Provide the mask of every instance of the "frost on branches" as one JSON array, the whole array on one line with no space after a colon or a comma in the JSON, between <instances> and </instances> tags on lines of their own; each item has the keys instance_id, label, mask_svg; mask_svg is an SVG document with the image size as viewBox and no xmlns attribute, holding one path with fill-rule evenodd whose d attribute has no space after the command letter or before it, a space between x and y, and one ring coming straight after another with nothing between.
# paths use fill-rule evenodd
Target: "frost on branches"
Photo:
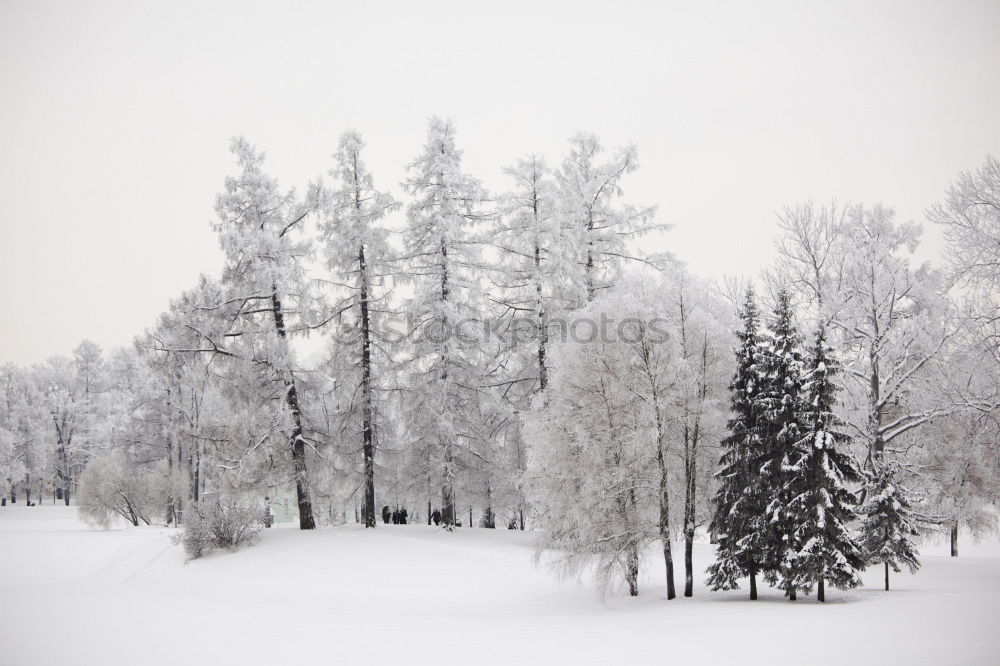
<instances>
[{"instance_id":1,"label":"frost on branches","mask_svg":"<svg viewBox=\"0 0 1000 666\"><path fill-rule=\"evenodd\" d=\"M330 365L340 390L348 397L344 402L351 405L347 429L360 432L364 480L364 524L368 529L376 526L375 469L376 432L381 425L380 388L384 391L389 362L385 340L380 336L379 315L388 309L384 285L389 270L390 250L381 220L400 205L391 196L375 189L372 174L368 171L361 154L364 144L358 132L348 131L341 136L335 155L336 164L331 174L336 179L333 187L321 191L323 226L329 267L335 276L345 276L348 281L338 283L344 295L333 309L341 320L342 331L356 333L357 345L340 344L334 347L336 359Z\"/></svg>"},{"instance_id":2,"label":"frost on branches","mask_svg":"<svg viewBox=\"0 0 1000 666\"><path fill-rule=\"evenodd\" d=\"M475 325L483 311L480 250L473 236L479 225L490 216L484 209L486 194L479 182L461 170L461 152L455 147L455 130L452 122L432 117L423 151L409 166L406 187L412 198L406 209L407 224L404 235L405 274L413 283L416 291L408 309L416 325L407 334L412 339L409 388L413 399L406 400L411 447L420 450L427 462L428 475L438 480L441 490L442 519L449 530L456 524L455 493L457 449L479 410L480 350L461 333L461 326Z\"/></svg>"}]
</instances>

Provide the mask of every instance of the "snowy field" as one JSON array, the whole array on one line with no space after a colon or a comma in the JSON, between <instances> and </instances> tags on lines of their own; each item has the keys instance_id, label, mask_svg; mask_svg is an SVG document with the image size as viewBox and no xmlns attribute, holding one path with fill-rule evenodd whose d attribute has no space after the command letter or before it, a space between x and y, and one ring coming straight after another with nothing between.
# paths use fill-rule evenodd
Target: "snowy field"
<instances>
[{"instance_id":1,"label":"snowy field","mask_svg":"<svg viewBox=\"0 0 1000 666\"><path fill-rule=\"evenodd\" d=\"M5 612L0 623L0 662L3 666L205 664L275 665L364 663L375 664L448 663L452 664L543 663L632 664L637 663L1000 664L1000 543L966 544L961 559L946 558L943 544L925 548L923 569L916 575L895 575L893 592L880 591L880 569L865 576L868 587L851 592L830 591L825 606L808 597L790 604L777 591L765 590L757 603L747 602L744 592L708 593L698 579L694 598L666 602L659 560L649 554L639 599L616 593L602 601L590 586L559 582L534 565L531 535L503 530L461 529L450 535L426 526L383 526L368 532L353 526L303 533L287 524L266 532L257 546L234 554L218 553L188 564L170 537L176 530L154 527L95 531L76 521L76 508L7 506L0 509L0 598ZM696 550L696 569L702 572L712 553L706 543Z\"/></svg>"}]
</instances>

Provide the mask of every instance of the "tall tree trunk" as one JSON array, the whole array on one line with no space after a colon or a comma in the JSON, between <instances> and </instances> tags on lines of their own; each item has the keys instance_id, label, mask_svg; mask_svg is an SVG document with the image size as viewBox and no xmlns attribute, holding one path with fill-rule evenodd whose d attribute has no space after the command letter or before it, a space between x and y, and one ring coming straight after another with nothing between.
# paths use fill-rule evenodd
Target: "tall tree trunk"
<instances>
[{"instance_id":1,"label":"tall tree trunk","mask_svg":"<svg viewBox=\"0 0 1000 666\"><path fill-rule=\"evenodd\" d=\"M296 384L289 368L280 368L283 378L286 391L286 401L292 420L292 429L290 440L299 514L300 529L315 529L315 524L308 487L307 467L305 453L305 444ZM280 339L287 344L287 337L281 305L276 288L272 292L273 315L276 331Z\"/></svg>"},{"instance_id":2,"label":"tall tree trunk","mask_svg":"<svg viewBox=\"0 0 1000 666\"><path fill-rule=\"evenodd\" d=\"M538 342L537 359L539 378L539 390L544 392L547 386L546 348L548 341L548 334L546 316L543 297L543 289L541 277L541 259L540 248L537 241L534 246L534 263L536 271L536 314L538 322L538 332L539 338ZM537 201L534 208L537 216Z\"/></svg>"},{"instance_id":3,"label":"tall tree trunk","mask_svg":"<svg viewBox=\"0 0 1000 666\"><path fill-rule=\"evenodd\" d=\"M757 600L758 596L756 574L756 568L752 565L749 572L750 580L750 587L749 596L750 600Z\"/></svg>"},{"instance_id":4,"label":"tall tree trunk","mask_svg":"<svg viewBox=\"0 0 1000 666\"><path fill-rule=\"evenodd\" d=\"M587 303L592 302L595 296L596 290L593 273L594 273L594 243L593 239L594 223L593 212L589 210L586 227L587 235L587 245L585 269L585 279L587 291Z\"/></svg>"},{"instance_id":5,"label":"tall tree trunk","mask_svg":"<svg viewBox=\"0 0 1000 666\"><path fill-rule=\"evenodd\" d=\"M452 471L453 459L452 457L453 453L451 441L447 440L443 443L444 455L444 477L442 487L442 521L447 530L452 530L456 522L456 509L454 501L453 470Z\"/></svg>"},{"instance_id":6,"label":"tall tree trunk","mask_svg":"<svg viewBox=\"0 0 1000 666\"><path fill-rule=\"evenodd\" d=\"M825 602L825 595L824 578L820 577L818 581L817 594L817 602Z\"/></svg>"},{"instance_id":7,"label":"tall tree trunk","mask_svg":"<svg viewBox=\"0 0 1000 666\"><path fill-rule=\"evenodd\" d=\"M880 330L877 305L873 302L871 306L871 321L874 333L869 346L869 395L871 412L869 416L869 424L871 441L868 456L868 463L872 462L875 454L880 454L884 451L885 443L881 431L883 416L883 407L881 398L880 381L879 347L882 335ZM872 272L871 278L873 299L875 291L874 286L875 277Z\"/></svg>"},{"instance_id":8,"label":"tall tree trunk","mask_svg":"<svg viewBox=\"0 0 1000 666\"><path fill-rule=\"evenodd\" d=\"M489 479L487 479L486 490L486 505L484 517L484 527L491 529L495 528L495 521L492 509L492 491ZM471 517L470 519L470 527L471 525Z\"/></svg>"},{"instance_id":9,"label":"tall tree trunk","mask_svg":"<svg viewBox=\"0 0 1000 666\"><path fill-rule=\"evenodd\" d=\"M456 521L456 508L454 502L453 471L453 443L449 434L441 443L443 451L442 508L442 522L449 531L454 528ZM446 239L442 236L440 241L441 267L441 302L448 302L450 294L449 276L447 259L448 251ZM442 351L442 359L441 380L443 389L447 388L449 357L447 347L447 340L445 340L445 347ZM442 330L447 330L448 323L446 318L442 323Z\"/></svg>"},{"instance_id":10,"label":"tall tree trunk","mask_svg":"<svg viewBox=\"0 0 1000 666\"><path fill-rule=\"evenodd\" d=\"M376 524L375 507L373 415L371 383L371 358L370 319L368 295L367 267L363 243L359 249L358 259L359 265L361 326L362 332L362 400L363 422L363 447L365 486L365 528L374 528Z\"/></svg>"},{"instance_id":11,"label":"tall tree trunk","mask_svg":"<svg viewBox=\"0 0 1000 666\"><path fill-rule=\"evenodd\" d=\"M889 591L890 587L889 582L889 564L887 560L884 564L884 581L885 591Z\"/></svg>"},{"instance_id":12,"label":"tall tree trunk","mask_svg":"<svg viewBox=\"0 0 1000 666\"><path fill-rule=\"evenodd\" d=\"M656 430L657 462L660 474L659 483L659 517L658 526L659 534L662 544L667 586L667 597L669 601L676 597L674 578L674 571L671 546L669 503L669 487L668 470L664 453L666 442L665 426L660 406L657 379L652 373L649 362L648 351L644 350L643 357L652 395Z\"/></svg>"},{"instance_id":13,"label":"tall tree trunk","mask_svg":"<svg viewBox=\"0 0 1000 666\"><path fill-rule=\"evenodd\" d=\"M693 597L693 546L695 527L695 476L696 470L695 459L699 425L696 423L693 434L690 438L685 425L685 487L684 528L685 548L684 556L685 564L685 584L684 597Z\"/></svg>"},{"instance_id":14,"label":"tall tree trunk","mask_svg":"<svg viewBox=\"0 0 1000 666\"><path fill-rule=\"evenodd\" d=\"M958 528L959 530L958 520L956 519L951 528L950 535L950 557L958 557Z\"/></svg>"},{"instance_id":15,"label":"tall tree trunk","mask_svg":"<svg viewBox=\"0 0 1000 666\"><path fill-rule=\"evenodd\" d=\"M172 398L172 387L168 386L166 390L166 407L168 411L166 421L167 434L166 441L167 453L166 457L168 462L166 508L165 512L166 516L166 525L168 526L174 523L174 499L172 490L174 477L174 442L176 434L176 430L174 426L174 414Z\"/></svg>"},{"instance_id":16,"label":"tall tree trunk","mask_svg":"<svg viewBox=\"0 0 1000 666\"><path fill-rule=\"evenodd\" d=\"M676 597L674 578L674 574L669 523L669 502L667 469L663 455L662 445L657 448L657 459L660 469L659 506L659 534L662 544L667 586L667 595L668 601Z\"/></svg>"}]
</instances>

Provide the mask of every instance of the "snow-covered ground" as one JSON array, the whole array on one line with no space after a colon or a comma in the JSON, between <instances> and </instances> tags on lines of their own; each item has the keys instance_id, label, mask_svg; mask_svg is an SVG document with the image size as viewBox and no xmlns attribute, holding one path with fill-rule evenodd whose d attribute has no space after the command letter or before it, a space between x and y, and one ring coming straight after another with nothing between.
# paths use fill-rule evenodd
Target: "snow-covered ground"
<instances>
[{"instance_id":1,"label":"snow-covered ground","mask_svg":"<svg viewBox=\"0 0 1000 666\"><path fill-rule=\"evenodd\" d=\"M206 664L274 665L367 663L372 664L592 663L597 664L676 663L1000 664L1000 544L994 539L978 546L965 542L961 559L947 558L943 543L925 548L924 567L917 575L894 575L894 591L880 591L880 569L865 576L868 587L848 592L830 591L825 606L808 597L792 603L771 589L753 604L742 593L708 593L700 583L712 553L707 543L696 550L697 583L694 598L666 602L660 560L648 557L638 600L617 592L602 601L589 585L559 584L548 571L534 567L531 535L503 530L461 529L452 534L424 526L382 526L370 532L351 526L302 533L288 524L266 531L258 546L235 553L221 553L187 564L171 537L175 530L156 527L93 531L77 521L75 507L0 507L0 663L4 666Z\"/></svg>"}]
</instances>

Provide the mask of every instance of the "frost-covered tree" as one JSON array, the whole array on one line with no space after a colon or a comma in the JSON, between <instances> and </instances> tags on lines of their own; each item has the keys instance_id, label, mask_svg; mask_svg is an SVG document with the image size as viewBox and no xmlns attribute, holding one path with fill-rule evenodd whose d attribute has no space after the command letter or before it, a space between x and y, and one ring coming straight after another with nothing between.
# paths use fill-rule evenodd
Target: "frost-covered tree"
<instances>
[{"instance_id":1,"label":"frost-covered tree","mask_svg":"<svg viewBox=\"0 0 1000 666\"><path fill-rule=\"evenodd\" d=\"M676 597L673 542L678 502L683 506L685 538L693 537L699 476L695 462L701 440L717 428L709 395L721 388L714 344L707 344L720 326L717 304L680 268L652 279L637 274L603 293L568 324L569 338L553 346L553 382L536 398L526 431L531 442L529 471L538 523L552 538L547 547L574 553L565 560L574 571L595 557L603 582L619 566L634 593L631 549L656 538L662 549L667 599ZM559 481L552 485L552 469L559 469Z\"/></svg>"},{"instance_id":2,"label":"frost-covered tree","mask_svg":"<svg viewBox=\"0 0 1000 666\"><path fill-rule=\"evenodd\" d=\"M650 454L658 442L642 414L644 402L608 370L609 364L622 371L623 351L621 344L569 342L553 348L554 369L548 391L548 400L536 399L537 409L527 419L527 435L535 444L529 452L529 471L533 484L533 504L537 510L537 525L542 531L542 556L551 557L562 574L577 575L592 569L602 592L623 577L631 596L637 596L640 553L656 532L643 515L642 507L652 504L643 489L650 485ZM668 538L664 545L669 577L672 566Z\"/></svg>"},{"instance_id":3,"label":"frost-covered tree","mask_svg":"<svg viewBox=\"0 0 1000 666\"><path fill-rule=\"evenodd\" d=\"M721 442L722 452L719 462L719 487L713 499L713 516L710 529L717 543L716 562L709 567L708 584L715 590L738 589L740 579L749 577L750 599L757 599L757 575L763 571L766 531L765 512L768 496L759 466L764 453L762 434L765 422L763 395L766 383L763 368L764 341L759 312L753 289L748 287L740 313L743 326L736 334L740 343L736 350L736 371L729 387L732 417L727 424L728 435Z\"/></svg>"},{"instance_id":4,"label":"frost-covered tree","mask_svg":"<svg viewBox=\"0 0 1000 666\"><path fill-rule=\"evenodd\" d=\"M348 315L342 319L341 333L349 333L358 342L351 346L348 339L335 346L334 353L350 357L338 359L349 375L340 377L339 387L358 398L350 401L349 418L361 420L352 430L359 429L361 436L365 490L364 495L365 514L363 518L366 527L375 527L375 433L377 429L379 392L386 390L384 373L389 363L386 341L377 323L389 307L383 284L389 271L387 261L391 252L386 240L387 231L379 224L383 217L400 205L390 196L375 189L373 179L362 158L363 141L356 131L347 131L341 137L334 157L336 164L331 173L335 180L334 186L323 193L323 229L329 266L344 296L333 310Z\"/></svg>"},{"instance_id":5,"label":"frost-covered tree","mask_svg":"<svg viewBox=\"0 0 1000 666\"><path fill-rule=\"evenodd\" d=\"M221 410L221 389L233 366L241 362L235 350L216 348L212 341L225 340L232 321L230 317L220 316L220 310L235 315L235 308L227 310L218 306L226 300L220 283L202 276L195 288L186 291L172 301L155 326L138 339L152 377L155 407L149 416L159 430L150 437L161 446L161 454L167 461L168 492L165 498L167 519L181 523L186 504L197 504L202 497L208 474L219 467L208 457L219 449L215 446L221 436L220 423L216 416Z\"/></svg>"},{"instance_id":6,"label":"frost-covered tree","mask_svg":"<svg viewBox=\"0 0 1000 666\"><path fill-rule=\"evenodd\" d=\"M637 150L633 145L617 149L604 161L603 148L595 135L579 132L570 141L570 150L557 174L558 192L558 213L567 229L571 230L574 246L574 255L578 265L576 284L581 302L592 301L600 291L612 285L620 274L621 266L626 259L657 264L660 258L646 257L629 247L628 241L661 226L652 222L655 207L637 207L622 201L624 192L621 183L624 176L638 169Z\"/></svg>"},{"instance_id":7,"label":"frost-covered tree","mask_svg":"<svg viewBox=\"0 0 1000 666\"><path fill-rule=\"evenodd\" d=\"M84 444L85 438L81 432L88 422L84 409L83 393L73 360L58 355L49 359L36 371L37 383L42 394L43 403L48 413L54 436L54 461L55 485L65 504L69 505L72 492L86 463L87 454Z\"/></svg>"},{"instance_id":8,"label":"frost-covered tree","mask_svg":"<svg viewBox=\"0 0 1000 666\"><path fill-rule=\"evenodd\" d=\"M120 517L137 527L141 522L148 525L153 511L155 494L148 475L137 469L136 461L129 458L123 449L104 451L91 460L81 477L80 514L83 520L95 526L107 529Z\"/></svg>"},{"instance_id":9,"label":"frost-covered tree","mask_svg":"<svg viewBox=\"0 0 1000 666\"><path fill-rule=\"evenodd\" d=\"M479 182L462 171L461 151L456 148L454 125L449 121L431 117L425 147L409 167L406 188L411 198L406 209L407 224L404 234L404 273L414 284L415 292L408 309L411 320L411 371L406 402L412 447L420 451L428 466L428 473L440 480L442 519L449 530L456 522L454 493L455 489L457 449L467 441L477 408L481 379L478 365L480 337L474 335L483 315L480 251L474 235L477 225L490 215L484 210L485 192Z\"/></svg>"},{"instance_id":10,"label":"frost-covered tree","mask_svg":"<svg viewBox=\"0 0 1000 666\"><path fill-rule=\"evenodd\" d=\"M865 499L861 512L865 516L861 529L862 545L868 564L884 564L884 578L885 590L889 590L889 569L899 573L904 566L914 573L919 567L918 552L912 538L919 535L914 513L913 500L908 492L899 482L900 466L881 454L874 458L874 465L866 480Z\"/></svg>"},{"instance_id":11,"label":"frost-covered tree","mask_svg":"<svg viewBox=\"0 0 1000 666\"><path fill-rule=\"evenodd\" d=\"M948 257L952 280L982 289L995 295L1000 287L1000 161L989 155L986 160L976 172L963 172L947 190L944 201L933 205L927 214L930 221L941 226L948 244ZM993 307L1000 307L994 300Z\"/></svg>"},{"instance_id":12,"label":"frost-covered tree","mask_svg":"<svg viewBox=\"0 0 1000 666\"><path fill-rule=\"evenodd\" d=\"M0 365L0 495L16 501L20 490L26 501L34 498L41 502L43 482L50 476L51 443L51 422L43 404L42 395L38 390L30 372L10 364Z\"/></svg>"},{"instance_id":13,"label":"frost-covered tree","mask_svg":"<svg viewBox=\"0 0 1000 666\"><path fill-rule=\"evenodd\" d=\"M861 476L854 462L844 450L851 441L834 412L837 388L833 380L839 368L826 341L825 327L820 323L809 360L805 388L805 434L798 444L797 458L789 467L786 491L789 498L787 512L794 529L792 534L795 550L787 554L786 575L790 580L789 588L798 588L808 592L816 585L818 601L825 602L825 586L827 582L839 589L853 588L861 584L856 571L864 567L864 556L848 526L855 519L857 500L851 487L861 482Z\"/></svg>"},{"instance_id":14,"label":"frost-covered tree","mask_svg":"<svg viewBox=\"0 0 1000 666\"><path fill-rule=\"evenodd\" d=\"M997 526L995 508L1000 500L1000 424L992 411L965 409L946 418L937 419L927 426L927 444L913 450L908 458L909 468L916 477L913 482L914 486L920 487L928 501L923 518L927 523L936 523L949 536L951 556L958 556L960 528L979 535L995 531Z\"/></svg>"},{"instance_id":15,"label":"frost-covered tree","mask_svg":"<svg viewBox=\"0 0 1000 666\"><path fill-rule=\"evenodd\" d=\"M832 205L819 207L808 204L785 210L780 219L779 260L770 278L796 292L799 301L829 324L830 344L843 352L844 418L859 444L865 448L866 466L874 454L883 451L896 438L927 423L937 416L949 413L954 407L940 377L950 341L960 328L953 309L943 297L940 276L927 265L911 268L909 257L919 242L920 228L912 223L897 224L893 209L884 206Z\"/></svg>"},{"instance_id":16,"label":"frost-covered tree","mask_svg":"<svg viewBox=\"0 0 1000 666\"><path fill-rule=\"evenodd\" d=\"M287 437L291 458L301 529L313 529L315 525L308 485L306 441L292 349L289 344L289 335L317 325L314 303L308 289L304 264L310 250L308 239L302 239L303 222L313 207L299 200L294 190L282 193L276 180L263 171L263 154L242 138L235 138L230 148L237 161L239 173L226 179L224 191L216 198L216 209L219 220L215 227L227 259L222 279L226 300L211 306L232 325L222 339L205 339L210 352L240 359L252 366L261 384L277 383L281 386L287 419Z\"/></svg>"},{"instance_id":17,"label":"frost-covered tree","mask_svg":"<svg viewBox=\"0 0 1000 666\"><path fill-rule=\"evenodd\" d=\"M672 322L671 334L677 344L676 355L670 374L674 381L670 397L671 411L668 427L672 440L679 440L684 485L683 519L685 582L684 597L693 596L693 553L696 529L707 521L711 514L709 507L705 505L715 463L713 447L706 446L707 442L719 440L725 427L727 410L721 398L732 374L727 340L731 329L731 317L722 303L706 285L682 270L673 270L663 282L666 303L661 312Z\"/></svg>"},{"instance_id":18,"label":"frost-covered tree","mask_svg":"<svg viewBox=\"0 0 1000 666\"><path fill-rule=\"evenodd\" d=\"M500 207L490 242L498 249L497 265L491 276L495 286L492 297L498 305L497 319L508 324L503 330L509 331L516 350L523 350L524 369L513 373L512 381L525 381L529 386L515 395L529 395L546 389L548 370L546 357L550 333L550 321L573 305L575 298L573 282L577 269L574 257L573 230L564 226L565 219L558 214L556 185L551 172L543 159L535 154L518 161L503 171L514 183L514 189L500 197Z\"/></svg>"}]
</instances>

